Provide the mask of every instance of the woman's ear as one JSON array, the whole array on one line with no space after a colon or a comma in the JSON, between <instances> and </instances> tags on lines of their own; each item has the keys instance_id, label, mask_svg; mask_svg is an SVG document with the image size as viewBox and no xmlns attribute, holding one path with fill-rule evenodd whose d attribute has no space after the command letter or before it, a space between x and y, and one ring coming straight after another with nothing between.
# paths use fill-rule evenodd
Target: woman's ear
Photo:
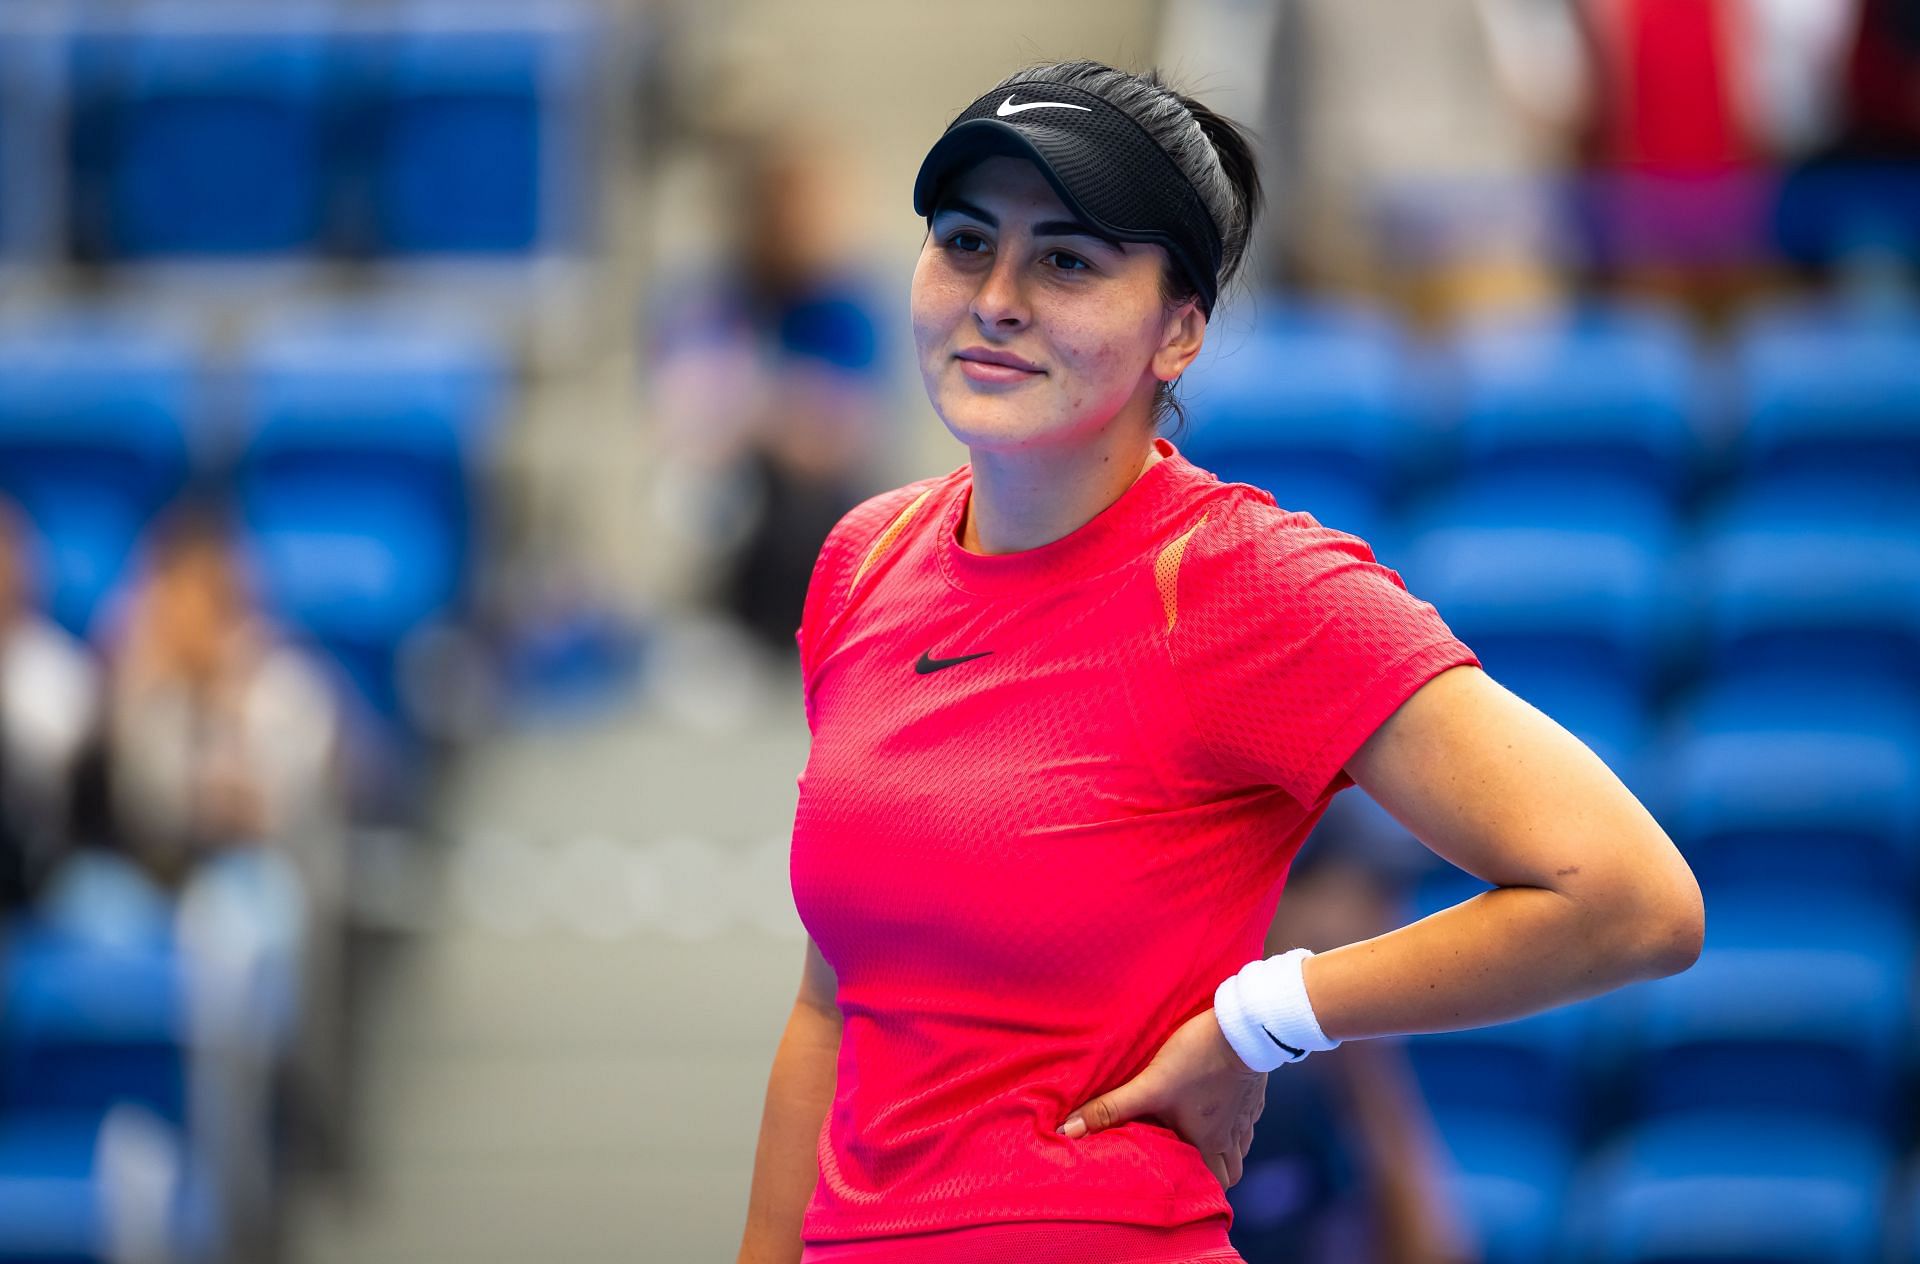
<instances>
[{"instance_id":1,"label":"woman's ear","mask_svg":"<svg viewBox=\"0 0 1920 1264\"><path fill-rule=\"evenodd\" d=\"M1181 305L1170 317L1163 331L1162 340L1154 355L1151 367L1156 377L1163 381L1171 382L1179 378L1197 355L1202 345L1208 319L1201 311L1196 297Z\"/></svg>"}]
</instances>

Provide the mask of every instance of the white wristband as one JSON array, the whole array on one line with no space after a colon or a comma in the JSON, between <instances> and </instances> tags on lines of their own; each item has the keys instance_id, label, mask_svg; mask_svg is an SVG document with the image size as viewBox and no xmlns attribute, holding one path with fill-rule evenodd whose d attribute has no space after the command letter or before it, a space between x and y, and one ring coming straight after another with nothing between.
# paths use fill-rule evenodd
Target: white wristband
<instances>
[{"instance_id":1,"label":"white wristband","mask_svg":"<svg viewBox=\"0 0 1920 1264\"><path fill-rule=\"evenodd\" d=\"M1286 1064L1301 1061L1310 1053L1335 1048L1342 1042L1325 1037L1313 1012L1303 982L1302 963L1314 953L1305 948L1296 948L1285 953L1248 963L1236 974L1222 981L1215 991L1214 1006L1216 1017L1229 1043L1252 1070L1269 1071Z\"/></svg>"}]
</instances>

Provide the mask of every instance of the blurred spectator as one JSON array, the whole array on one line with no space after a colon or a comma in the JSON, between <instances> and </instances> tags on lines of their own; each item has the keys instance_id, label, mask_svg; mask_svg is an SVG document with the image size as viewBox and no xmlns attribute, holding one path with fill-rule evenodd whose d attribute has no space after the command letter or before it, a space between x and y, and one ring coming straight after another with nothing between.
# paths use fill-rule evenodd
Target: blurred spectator
<instances>
[{"instance_id":1,"label":"blurred spectator","mask_svg":"<svg viewBox=\"0 0 1920 1264\"><path fill-rule=\"evenodd\" d=\"M791 655L813 561L837 518L882 485L884 357L872 282L845 263L844 225L851 217L844 186L846 167L821 150L817 137L770 129L728 147L724 240L717 268L666 288L652 307L652 361L662 435L663 491L670 515L686 514L691 547L714 555L701 598L722 607L776 653Z\"/></svg>"},{"instance_id":2,"label":"blurred spectator","mask_svg":"<svg viewBox=\"0 0 1920 1264\"><path fill-rule=\"evenodd\" d=\"M1863 157L1888 158L1911 162L1920 159L1920 3L1915 0L1861 0L1846 64L1843 145Z\"/></svg>"},{"instance_id":3,"label":"blurred spectator","mask_svg":"<svg viewBox=\"0 0 1920 1264\"><path fill-rule=\"evenodd\" d=\"M1848 44L1860 19L1861 0L1747 0L1746 27L1754 47L1748 77L1739 85L1741 109L1759 143L1777 160L1795 158L1827 142L1841 126Z\"/></svg>"},{"instance_id":4,"label":"blurred spectator","mask_svg":"<svg viewBox=\"0 0 1920 1264\"><path fill-rule=\"evenodd\" d=\"M1578 11L1590 43L1592 97L1588 103L1586 138L1593 160L1605 167L1676 176L1717 174L1751 162L1759 146L1741 107L1742 85L1754 76L1757 50L1742 4L1730 0L1584 0Z\"/></svg>"},{"instance_id":5,"label":"blurred spectator","mask_svg":"<svg viewBox=\"0 0 1920 1264\"><path fill-rule=\"evenodd\" d=\"M30 899L66 844L71 826L71 791L79 758L98 721L98 671L86 648L40 611L35 603L31 527L15 506L0 500L0 911L16 908Z\"/></svg>"},{"instance_id":6,"label":"blurred spectator","mask_svg":"<svg viewBox=\"0 0 1920 1264\"><path fill-rule=\"evenodd\" d=\"M78 849L58 871L40 914L67 933L97 943L177 933L193 997L193 1130L238 1238L250 1252L265 1232L274 1196L272 1085L283 1068L310 1123L335 1106L339 1084L341 955L344 930L345 860L338 781L338 712L329 681L306 655L280 637L252 600L235 531L214 503L190 499L163 513L148 531L134 579L108 615L105 720L87 778L96 818L84 823L87 839L107 846Z\"/></svg>"},{"instance_id":7,"label":"blurred spectator","mask_svg":"<svg viewBox=\"0 0 1920 1264\"><path fill-rule=\"evenodd\" d=\"M1559 161L1558 125L1537 116L1530 95L1540 76L1519 84L1509 71L1527 72L1555 51L1530 40L1527 58L1507 57L1496 13L1522 0L1206 0L1196 21L1188 6L1167 6L1159 36L1158 59L1240 104L1260 146L1259 158L1274 194L1263 240L1250 251L1260 284L1367 293L1405 304L1419 318L1439 322L1468 310L1549 302L1557 298L1553 205L1544 177Z\"/></svg>"},{"instance_id":8,"label":"blurred spectator","mask_svg":"<svg viewBox=\"0 0 1920 1264\"><path fill-rule=\"evenodd\" d=\"M305 654L280 639L254 604L245 584L232 531L216 509L190 502L163 516L148 535L145 568L129 592L109 648L106 753L113 833L132 856L163 885L175 886L194 862L226 849L275 843L336 817L336 705L327 682Z\"/></svg>"},{"instance_id":9,"label":"blurred spectator","mask_svg":"<svg viewBox=\"0 0 1920 1264\"><path fill-rule=\"evenodd\" d=\"M1780 284L1769 224L1778 148L1817 125L1818 17L1836 8L1835 0L1792 6L1768 0L1555 0L1572 23L1582 55L1567 120L1571 154L1585 170L1576 201L1591 279L1610 287L1684 302L1703 320L1718 321Z\"/></svg>"},{"instance_id":10,"label":"blurred spectator","mask_svg":"<svg viewBox=\"0 0 1920 1264\"><path fill-rule=\"evenodd\" d=\"M1751 71L1738 6L1722 0L1589 0L1584 9L1594 70L1586 136L1593 167L1603 180L1596 188L1600 259L1611 270L1648 279L1670 272L1698 276L1707 269L1750 262L1760 251L1764 189L1753 177L1760 155L1756 139L1739 112L1739 84Z\"/></svg>"},{"instance_id":11,"label":"blurred spectator","mask_svg":"<svg viewBox=\"0 0 1920 1264\"><path fill-rule=\"evenodd\" d=\"M1891 291L1899 302L1911 303L1920 285L1920 86L1920 3L1915 0L1834 0L1826 7L1839 11L1819 34L1809 79L1812 123L1786 152L1801 159L1785 180L1776 219L1781 245L1791 259L1820 273L1839 272L1850 290L1872 299Z\"/></svg>"},{"instance_id":12,"label":"blurred spectator","mask_svg":"<svg viewBox=\"0 0 1920 1264\"><path fill-rule=\"evenodd\" d=\"M1920 0L1429 0L1200 0L1166 9L1158 39L1159 58L1241 103L1275 192L1265 240L1254 247L1255 274L1282 287L1360 291L1392 300L1433 326L1491 306L1549 302L1589 284L1681 302L1712 323L1789 284L1783 262L1830 264L1920 257L1920 182L1910 169L1920 143ZM1791 180L1776 205L1781 168L1813 154L1808 178Z\"/></svg>"},{"instance_id":13,"label":"blurred spectator","mask_svg":"<svg viewBox=\"0 0 1920 1264\"><path fill-rule=\"evenodd\" d=\"M1244 1163L1244 1179L1228 1193L1236 1211L1231 1240L1245 1259L1266 1264L1339 1264L1362 1259L1378 1264L1462 1264L1479 1259L1477 1246L1444 1187L1446 1154L1418 1087L1402 1037L1355 1041L1269 1075L1267 1100ZM1397 929L1406 886L1425 855L1409 837L1372 826L1355 793L1329 810L1294 862L1265 949L1271 955L1299 945L1323 952Z\"/></svg>"}]
</instances>

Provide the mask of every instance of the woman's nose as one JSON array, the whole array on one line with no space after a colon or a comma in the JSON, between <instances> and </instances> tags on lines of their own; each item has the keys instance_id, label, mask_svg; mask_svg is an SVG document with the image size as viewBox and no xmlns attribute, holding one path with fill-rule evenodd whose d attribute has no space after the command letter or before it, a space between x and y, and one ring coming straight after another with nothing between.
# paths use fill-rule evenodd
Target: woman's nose
<instances>
[{"instance_id":1,"label":"woman's nose","mask_svg":"<svg viewBox=\"0 0 1920 1264\"><path fill-rule=\"evenodd\" d=\"M1013 254L1002 251L982 281L972 301L972 311L984 327L1004 330L1017 328L1026 323L1028 316L1019 268Z\"/></svg>"}]
</instances>

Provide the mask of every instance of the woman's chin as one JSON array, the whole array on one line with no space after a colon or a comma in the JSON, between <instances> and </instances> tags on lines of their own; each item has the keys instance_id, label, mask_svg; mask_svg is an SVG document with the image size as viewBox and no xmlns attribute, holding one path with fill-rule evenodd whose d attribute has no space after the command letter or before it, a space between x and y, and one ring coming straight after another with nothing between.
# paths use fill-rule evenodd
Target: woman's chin
<instances>
[{"instance_id":1,"label":"woman's chin","mask_svg":"<svg viewBox=\"0 0 1920 1264\"><path fill-rule=\"evenodd\" d=\"M942 419L950 433L961 443L971 448L1021 448L1043 441L1051 426L1037 423L1030 410L983 408L978 406L978 401L970 401L942 412Z\"/></svg>"}]
</instances>

